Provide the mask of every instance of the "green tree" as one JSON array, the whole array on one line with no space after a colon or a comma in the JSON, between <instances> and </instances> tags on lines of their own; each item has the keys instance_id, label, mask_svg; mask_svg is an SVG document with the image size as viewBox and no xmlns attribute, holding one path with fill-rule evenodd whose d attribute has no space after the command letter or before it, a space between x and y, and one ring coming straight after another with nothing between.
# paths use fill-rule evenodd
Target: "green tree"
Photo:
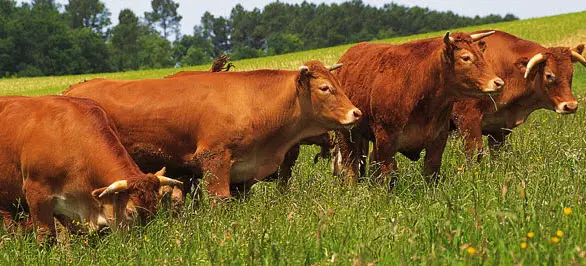
<instances>
[{"instance_id":1,"label":"green tree","mask_svg":"<svg viewBox=\"0 0 586 266\"><path fill-rule=\"evenodd\" d=\"M81 56L78 60L83 73L99 73L112 71L112 66L110 60L111 57L109 48L100 35L99 35L88 28L81 28L74 31L74 37L81 52Z\"/></svg>"},{"instance_id":2,"label":"green tree","mask_svg":"<svg viewBox=\"0 0 586 266\"><path fill-rule=\"evenodd\" d=\"M141 34L141 28L138 17L129 9L123 9L119 15L119 24L112 29L112 34L111 41L113 50L114 64L117 70L139 69L138 59L138 53L140 48L139 41Z\"/></svg>"},{"instance_id":3,"label":"green tree","mask_svg":"<svg viewBox=\"0 0 586 266\"><path fill-rule=\"evenodd\" d=\"M147 22L151 25L157 24L162 30L162 36L166 39L168 39L170 33L173 32L178 34L179 30L180 22L183 18L177 12L179 5L172 0L152 0L151 4L153 11L151 12L145 12L145 18Z\"/></svg>"},{"instance_id":4,"label":"green tree","mask_svg":"<svg viewBox=\"0 0 586 266\"><path fill-rule=\"evenodd\" d=\"M69 0L69 3L65 7L66 14L68 15L70 22L70 26L75 29L84 27L89 28L103 36L105 35L105 29L111 24L110 17L111 14L102 2L98 0Z\"/></svg>"},{"instance_id":5,"label":"green tree","mask_svg":"<svg viewBox=\"0 0 586 266\"><path fill-rule=\"evenodd\" d=\"M303 46L303 42L298 35L294 34L289 34L275 33L268 37L267 40L268 54L271 55L281 54L285 53L289 53L300 50Z\"/></svg>"},{"instance_id":6,"label":"green tree","mask_svg":"<svg viewBox=\"0 0 586 266\"><path fill-rule=\"evenodd\" d=\"M209 63L213 59L214 49L213 45L210 40L203 37L203 28L200 26L194 26L194 35L186 35L182 36L180 40L175 41L173 46L172 55L173 60L181 65L184 63L183 58L188 54L191 47L196 47L198 51L200 51L205 55L201 58L201 64ZM195 60L191 59L187 61L188 65L192 65L200 61L200 59ZM195 54L195 50L191 52ZM195 55L190 56L194 57Z\"/></svg>"},{"instance_id":7,"label":"green tree","mask_svg":"<svg viewBox=\"0 0 586 266\"><path fill-rule=\"evenodd\" d=\"M202 48L195 46L191 46L188 50L184 57L182 58L181 63L182 66L192 66L205 64L210 62L210 57L206 54Z\"/></svg>"},{"instance_id":8,"label":"green tree","mask_svg":"<svg viewBox=\"0 0 586 266\"><path fill-rule=\"evenodd\" d=\"M231 44L229 38L230 29L228 20L222 17L214 17L210 12L205 12L201 20L202 28L202 36L211 42L213 46L213 52L212 57L217 57L222 54L231 50Z\"/></svg>"},{"instance_id":9,"label":"green tree","mask_svg":"<svg viewBox=\"0 0 586 266\"><path fill-rule=\"evenodd\" d=\"M138 60L138 64L141 69L172 67L173 63L171 59L171 46L170 42L166 39L153 32L152 33L146 34L140 36L138 41L139 45Z\"/></svg>"}]
</instances>

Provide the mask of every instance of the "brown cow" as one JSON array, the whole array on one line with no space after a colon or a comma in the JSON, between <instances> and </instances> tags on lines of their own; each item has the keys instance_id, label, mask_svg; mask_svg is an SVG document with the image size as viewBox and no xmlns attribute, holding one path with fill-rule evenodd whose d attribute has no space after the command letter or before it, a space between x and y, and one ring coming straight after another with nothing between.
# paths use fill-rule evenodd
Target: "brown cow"
<instances>
[{"instance_id":1,"label":"brown cow","mask_svg":"<svg viewBox=\"0 0 586 266\"><path fill-rule=\"evenodd\" d=\"M19 203L29 210L32 223L44 233L37 236L37 240L41 243L47 233L50 237L55 235L54 216L66 226L72 228L74 220L87 225L87 229L96 230L103 226L115 227L128 225L135 217L146 218L154 213L157 201L155 194L160 185L182 185L181 182L156 174L144 174L130 157L118 139L116 129L103 110L94 101L61 96L34 97L0 97L0 168L2 179L2 186L0 196L0 213L4 218L5 225L9 225Z\"/></svg>"},{"instance_id":2,"label":"brown cow","mask_svg":"<svg viewBox=\"0 0 586 266\"><path fill-rule=\"evenodd\" d=\"M292 170L298 158L300 150L300 145L316 145L320 147L320 152L314 156L314 164L317 164L319 158L329 159L331 155L330 151L334 147L331 135L329 133L325 133L318 136L314 136L304 139L298 144L293 146L287 154L285 155L283 164L278 168L280 169L265 180L278 180L283 181L283 184L287 184L292 174ZM224 66L229 59L227 56L223 56L215 60L212 65L211 72L219 72L222 70L229 71L231 66L233 67L233 63L229 63L225 68ZM171 75L165 76L165 78L177 78L187 76L192 76L210 72L206 71L181 71ZM342 66L342 64L338 64L330 67L332 71ZM165 193L169 193L169 189L164 187Z\"/></svg>"},{"instance_id":3,"label":"brown cow","mask_svg":"<svg viewBox=\"0 0 586 266\"><path fill-rule=\"evenodd\" d=\"M468 155L472 156L477 150L480 160L482 153L482 135L487 135L490 146L494 149L503 144L506 135L510 134L512 129L522 124L533 111L542 108L553 110L561 114L570 114L575 112L578 105L571 91L573 72L573 62L580 62L586 66L586 61L581 55L584 49L583 43L572 49L565 47L553 47L547 48L533 42L521 39L508 33L498 31L483 40L489 48L484 54L486 60L500 77L502 77L507 85L501 94L493 98L468 99L454 104L453 119L454 124L465 138L465 145Z\"/></svg>"},{"instance_id":4,"label":"brown cow","mask_svg":"<svg viewBox=\"0 0 586 266\"><path fill-rule=\"evenodd\" d=\"M432 179L436 179L441 163L441 158L447 140L453 101L470 97L478 97L499 91L505 83L492 72L476 42L491 33L470 35L462 33L447 34L442 38L434 38L414 41L400 45L361 43L350 48L339 60L345 67L335 73L351 101L364 111L364 117L356 128L351 131L337 131L341 137L337 137L341 159L337 158L346 169L350 184L356 182L368 145L368 141L375 141L374 160L380 164L380 172L386 175L396 170L395 153L400 152L412 160L418 160L422 149L426 150L424 174Z\"/></svg>"},{"instance_id":5,"label":"brown cow","mask_svg":"<svg viewBox=\"0 0 586 266\"><path fill-rule=\"evenodd\" d=\"M220 197L230 197L230 185L251 185L275 172L289 149L302 139L324 133L331 129L341 128L355 124L362 113L348 100L336 78L319 61L309 61L297 71L262 70L243 72L202 73L196 76L186 76L181 78L128 81L98 79L75 85L63 94L93 99L99 102L116 124L123 144L144 169L154 166L168 165L169 172L193 173L197 176L204 176L209 194Z\"/></svg>"}]
</instances>

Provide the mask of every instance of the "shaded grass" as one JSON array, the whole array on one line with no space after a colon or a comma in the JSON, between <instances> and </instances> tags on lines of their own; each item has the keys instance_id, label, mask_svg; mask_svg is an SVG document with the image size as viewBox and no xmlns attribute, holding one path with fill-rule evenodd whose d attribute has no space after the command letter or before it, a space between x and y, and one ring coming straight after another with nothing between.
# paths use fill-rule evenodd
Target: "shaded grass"
<instances>
[{"instance_id":1,"label":"shaded grass","mask_svg":"<svg viewBox=\"0 0 586 266\"><path fill-rule=\"evenodd\" d=\"M502 151L477 163L466 163L458 136L451 137L443 157L442 174L445 181L437 185L428 185L421 174L422 161L412 162L403 157L399 158L400 173L397 187L392 192L370 179L352 188L343 187L330 175L328 162L311 163L317 148L303 148L288 192L281 194L274 183L262 183L254 187L252 192L245 200L235 200L212 209L204 192L189 204L178 217L162 212L146 226L124 233L114 233L100 239L83 236L71 236L68 245L61 244L45 249L35 246L33 235L5 234L0 238L0 263L7 264L257 264L275 265L296 264L351 264L377 261L379 265L410 264L571 264L586 264L586 208L584 200L586 185L586 157L585 115L586 69L576 64L573 88L581 106L576 114L564 116L543 110L534 113L523 126L517 128ZM569 37L586 22L586 12L549 18L498 24L494 26L527 38L552 43ZM0 81L2 92L36 95L59 92L72 82L96 76L127 78L160 77L175 71L167 69L109 74L6 80ZM275 57L236 62L239 70L261 67L292 68L300 62L314 57L332 63L349 46L344 46ZM550 241L559 229L563 234L558 244ZM6 83L15 84L23 90L9 90ZM417 36L389 40L395 42L422 37ZM562 212L565 207L573 208L569 217ZM521 248L521 242L528 243L527 249ZM536 234L533 238L526 238L529 232Z\"/></svg>"}]
</instances>

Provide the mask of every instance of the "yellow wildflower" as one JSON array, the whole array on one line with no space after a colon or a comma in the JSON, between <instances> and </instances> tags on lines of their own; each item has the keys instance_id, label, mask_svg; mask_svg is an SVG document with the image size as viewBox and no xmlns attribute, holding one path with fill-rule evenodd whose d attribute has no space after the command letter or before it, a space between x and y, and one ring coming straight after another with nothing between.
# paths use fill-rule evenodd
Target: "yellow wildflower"
<instances>
[{"instance_id":1,"label":"yellow wildflower","mask_svg":"<svg viewBox=\"0 0 586 266\"><path fill-rule=\"evenodd\" d=\"M468 247L467 251L470 255L474 255L476 253L476 249L472 247Z\"/></svg>"},{"instance_id":2,"label":"yellow wildflower","mask_svg":"<svg viewBox=\"0 0 586 266\"><path fill-rule=\"evenodd\" d=\"M527 235L528 238L533 238L535 234L534 232L529 232Z\"/></svg>"},{"instance_id":3,"label":"yellow wildflower","mask_svg":"<svg viewBox=\"0 0 586 266\"><path fill-rule=\"evenodd\" d=\"M562 237L564 235L563 231L559 230L558 231L557 229L556 234L558 237Z\"/></svg>"},{"instance_id":4,"label":"yellow wildflower","mask_svg":"<svg viewBox=\"0 0 586 266\"><path fill-rule=\"evenodd\" d=\"M559 243L560 239L559 238L554 236L555 237L551 237L551 239L550 239L552 243L556 244Z\"/></svg>"},{"instance_id":5,"label":"yellow wildflower","mask_svg":"<svg viewBox=\"0 0 586 266\"><path fill-rule=\"evenodd\" d=\"M568 207L567 207L563 209L563 213L567 216L568 216L572 213L572 209Z\"/></svg>"},{"instance_id":6,"label":"yellow wildflower","mask_svg":"<svg viewBox=\"0 0 586 266\"><path fill-rule=\"evenodd\" d=\"M527 248L527 243L526 242L522 242L520 245L521 248L523 249Z\"/></svg>"}]
</instances>

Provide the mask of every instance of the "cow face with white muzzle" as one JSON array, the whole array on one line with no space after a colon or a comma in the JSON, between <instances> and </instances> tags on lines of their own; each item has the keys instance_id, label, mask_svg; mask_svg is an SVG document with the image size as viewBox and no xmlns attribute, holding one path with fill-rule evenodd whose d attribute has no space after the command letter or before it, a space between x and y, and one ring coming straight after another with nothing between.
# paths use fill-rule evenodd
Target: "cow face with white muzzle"
<instances>
[{"instance_id":1,"label":"cow face with white muzzle","mask_svg":"<svg viewBox=\"0 0 586 266\"><path fill-rule=\"evenodd\" d=\"M352 126L357 123L362 115L362 112L352 104L342 89L340 84L337 78L333 76L330 72L342 67L342 64L338 64L331 67L325 67L320 61L310 61L301 66L298 81L298 85L300 89L302 97L300 102L302 110L306 110L311 118L319 123L320 126L329 129L335 129Z\"/></svg>"},{"instance_id":2,"label":"cow face with white muzzle","mask_svg":"<svg viewBox=\"0 0 586 266\"><path fill-rule=\"evenodd\" d=\"M100 188L92 191L92 195L97 202L100 210L95 218L90 220L90 224L94 229L106 226L113 228L125 228L137 221L146 221L156 213L158 200L158 191L161 186L172 186L183 187L183 183L179 181L163 176L165 168L154 174L147 174L141 177L117 181L106 187Z\"/></svg>"},{"instance_id":3,"label":"cow face with white muzzle","mask_svg":"<svg viewBox=\"0 0 586 266\"><path fill-rule=\"evenodd\" d=\"M535 54L531 59L524 58L518 59L518 67L524 74L526 81L535 88L535 92L539 98L541 107L555 111L561 114L568 114L575 113L578 107L578 104L571 90L573 74L573 62L579 62L586 67L586 61L582 55L585 46L581 44L574 48L562 47L552 47L543 52Z\"/></svg>"}]
</instances>

